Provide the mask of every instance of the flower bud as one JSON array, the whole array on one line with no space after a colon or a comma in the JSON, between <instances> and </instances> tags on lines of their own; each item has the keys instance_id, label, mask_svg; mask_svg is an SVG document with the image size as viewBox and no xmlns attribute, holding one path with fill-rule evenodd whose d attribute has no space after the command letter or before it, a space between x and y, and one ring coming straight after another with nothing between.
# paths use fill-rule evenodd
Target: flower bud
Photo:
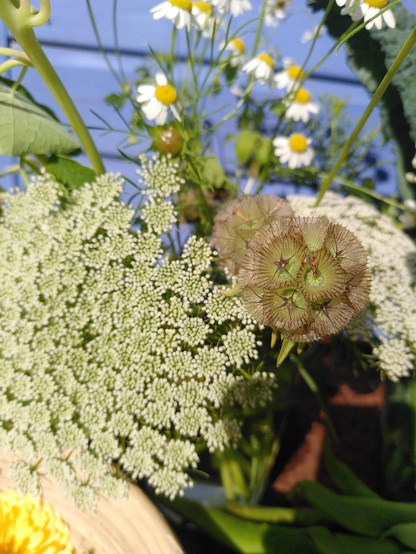
<instances>
[{"instance_id":1,"label":"flower bud","mask_svg":"<svg viewBox=\"0 0 416 554\"><path fill-rule=\"evenodd\" d=\"M154 140L153 145L155 149L159 152L163 154L170 154L173 156L177 155L182 149L184 141L182 136L176 128L172 127L161 127L154 131Z\"/></svg>"}]
</instances>

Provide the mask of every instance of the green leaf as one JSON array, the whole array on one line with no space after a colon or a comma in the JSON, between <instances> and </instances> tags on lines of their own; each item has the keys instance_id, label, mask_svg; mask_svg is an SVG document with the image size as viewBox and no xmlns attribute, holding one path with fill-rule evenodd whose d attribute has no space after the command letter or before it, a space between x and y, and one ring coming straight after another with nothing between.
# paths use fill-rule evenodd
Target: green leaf
<instances>
[{"instance_id":1,"label":"green leaf","mask_svg":"<svg viewBox=\"0 0 416 554\"><path fill-rule=\"evenodd\" d=\"M249 130L247 129L243 129L236 138L236 143L235 148L237 159L239 164L243 165L247 164L254 155L261 141L262 137L258 132Z\"/></svg>"},{"instance_id":2,"label":"green leaf","mask_svg":"<svg viewBox=\"0 0 416 554\"><path fill-rule=\"evenodd\" d=\"M365 498L337 495L322 485L318 483L304 481L297 487L296 492L313 506L321 510L326 516L346 529L370 537L379 537L387 530L395 525L405 523L413 523L416 519L416 506L411 504L387 501L382 499L370 498Z\"/></svg>"},{"instance_id":3,"label":"green leaf","mask_svg":"<svg viewBox=\"0 0 416 554\"><path fill-rule=\"evenodd\" d=\"M275 552L281 554L320 554L317 549L301 530L283 526L263 523L255 523L233 516L218 508L209 508L188 500L176 498L169 506L197 525L211 536L236 552L243 554L268 554Z\"/></svg>"},{"instance_id":4,"label":"green leaf","mask_svg":"<svg viewBox=\"0 0 416 554\"><path fill-rule=\"evenodd\" d=\"M360 537L338 533L331 533L327 528L321 527L308 529L308 534L319 549L321 554L400 554L401 550L400 546L390 541Z\"/></svg>"},{"instance_id":5,"label":"green leaf","mask_svg":"<svg viewBox=\"0 0 416 554\"><path fill-rule=\"evenodd\" d=\"M78 189L82 187L84 183L94 181L96 174L92 169L79 163L72 159L59 156L53 156L46 162L45 166L46 170L60 181L64 186L70 190L74 189Z\"/></svg>"},{"instance_id":6,"label":"green leaf","mask_svg":"<svg viewBox=\"0 0 416 554\"><path fill-rule=\"evenodd\" d=\"M416 50L414 47L394 78L380 103L383 121L383 130L387 138L392 138L396 147L399 184L400 191L404 198L410 198L415 197L415 191L405 179L405 172L412 170L411 161L414 155L416 136L416 88L414 84L414 77L416 73ZM397 4L392 10L396 19L396 29L385 28L381 31L375 30L368 31L364 29L348 40L345 46L348 58L348 62L370 94L373 94L404 42L416 25L416 15ZM330 34L337 39L346 31L351 22L351 18L341 15L339 8L335 4L325 23ZM307 0L310 7L315 11L325 9L328 4L327 0Z\"/></svg>"},{"instance_id":7,"label":"green leaf","mask_svg":"<svg viewBox=\"0 0 416 554\"><path fill-rule=\"evenodd\" d=\"M335 458L331 450L328 442L325 443L325 456L326 466L329 472L331 478L334 483L344 495L372 498L379 498L379 496L368 487L359 479L356 476L345 464Z\"/></svg>"},{"instance_id":8,"label":"green leaf","mask_svg":"<svg viewBox=\"0 0 416 554\"><path fill-rule=\"evenodd\" d=\"M207 185L207 188L212 189L217 189L221 188L227 184L227 178L220 164L215 156L210 156L201 160L203 163L202 172L202 176L204 180L204 185Z\"/></svg>"},{"instance_id":9,"label":"green leaf","mask_svg":"<svg viewBox=\"0 0 416 554\"><path fill-rule=\"evenodd\" d=\"M393 537L404 545L404 546L416 549L416 523L405 523L401 524L397 524L389 529L384 533L383 538L388 537Z\"/></svg>"},{"instance_id":10,"label":"green leaf","mask_svg":"<svg viewBox=\"0 0 416 554\"><path fill-rule=\"evenodd\" d=\"M62 126L40 107L29 99L17 92L12 95L10 89L4 85L0 85L0 154L18 156L29 154L41 155L51 153L66 153L79 149L79 144Z\"/></svg>"}]
</instances>

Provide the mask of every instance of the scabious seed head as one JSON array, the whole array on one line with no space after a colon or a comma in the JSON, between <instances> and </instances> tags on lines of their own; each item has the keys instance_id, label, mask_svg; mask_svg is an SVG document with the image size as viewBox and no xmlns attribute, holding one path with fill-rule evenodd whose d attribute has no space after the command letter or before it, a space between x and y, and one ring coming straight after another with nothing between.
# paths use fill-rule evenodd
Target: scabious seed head
<instances>
[{"instance_id":1,"label":"scabious seed head","mask_svg":"<svg viewBox=\"0 0 416 554\"><path fill-rule=\"evenodd\" d=\"M216 215L213 236L213 242L219 254L221 260L232 274L236 274L241 264L247 245L257 231L266 225L284 216L289 216L293 213L286 201L271 195L263 195L259 196L245 196L232 200Z\"/></svg>"},{"instance_id":2,"label":"scabious seed head","mask_svg":"<svg viewBox=\"0 0 416 554\"><path fill-rule=\"evenodd\" d=\"M276 329L292 340L300 342L309 342L338 332L349 323L354 316L364 309L368 302L370 282L367 266L367 254L358 239L349 231L340 225L331 223L326 217L284 217L258 230L248 244L237 276L249 312L259 323Z\"/></svg>"}]
</instances>

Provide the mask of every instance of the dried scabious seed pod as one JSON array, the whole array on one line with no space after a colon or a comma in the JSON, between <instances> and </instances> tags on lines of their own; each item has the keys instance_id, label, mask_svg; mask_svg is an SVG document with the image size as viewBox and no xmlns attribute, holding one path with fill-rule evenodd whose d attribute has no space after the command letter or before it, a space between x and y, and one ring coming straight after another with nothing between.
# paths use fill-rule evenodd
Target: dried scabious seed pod
<instances>
[{"instance_id":1,"label":"dried scabious seed pod","mask_svg":"<svg viewBox=\"0 0 416 554\"><path fill-rule=\"evenodd\" d=\"M257 196L245 196L232 200L216 215L213 236L213 242L219 254L220 258L232 274L237 274L246 250L247 244L259 229L281 218L293 215L293 210L285 200L271 195L261 195Z\"/></svg>"},{"instance_id":2,"label":"dried scabious seed pod","mask_svg":"<svg viewBox=\"0 0 416 554\"><path fill-rule=\"evenodd\" d=\"M366 251L355 235L341 225L332 223L325 217L282 217L276 221L261 228L248 243L238 274L238 278L248 310L259 323L281 331L282 335L295 342L309 342L338 332L350 322L368 303L370 284Z\"/></svg>"}]
</instances>

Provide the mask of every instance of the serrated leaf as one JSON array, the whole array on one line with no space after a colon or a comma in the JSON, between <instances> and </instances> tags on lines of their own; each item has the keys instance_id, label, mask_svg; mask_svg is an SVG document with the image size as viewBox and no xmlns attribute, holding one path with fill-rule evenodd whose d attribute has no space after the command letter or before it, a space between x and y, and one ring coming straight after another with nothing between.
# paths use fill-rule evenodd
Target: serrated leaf
<instances>
[{"instance_id":1,"label":"serrated leaf","mask_svg":"<svg viewBox=\"0 0 416 554\"><path fill-rule=\"evenodd\" d=\"M74 189L78 189L82 187L84 183L91 182L96 178L96 173L90 168L81 164L74 160L58 156L54 156L49 159L45 165L46 171L51 174L64 184L64 186L70 190Z\"/></svg>"},{"instance_id":2,"label":"serrated leaf","mask_svg":"<svg viewBox=\"0 0 416 554\"><path fill-rule=\"evenodd\" d=\"M17 92L12 95L8 87L0 84L0 154L16 156L27 154L41 155L51 153L68 153L79 148L78 142L61 125L42 109L28 98Z\"/></svg>"}]
</instances>

